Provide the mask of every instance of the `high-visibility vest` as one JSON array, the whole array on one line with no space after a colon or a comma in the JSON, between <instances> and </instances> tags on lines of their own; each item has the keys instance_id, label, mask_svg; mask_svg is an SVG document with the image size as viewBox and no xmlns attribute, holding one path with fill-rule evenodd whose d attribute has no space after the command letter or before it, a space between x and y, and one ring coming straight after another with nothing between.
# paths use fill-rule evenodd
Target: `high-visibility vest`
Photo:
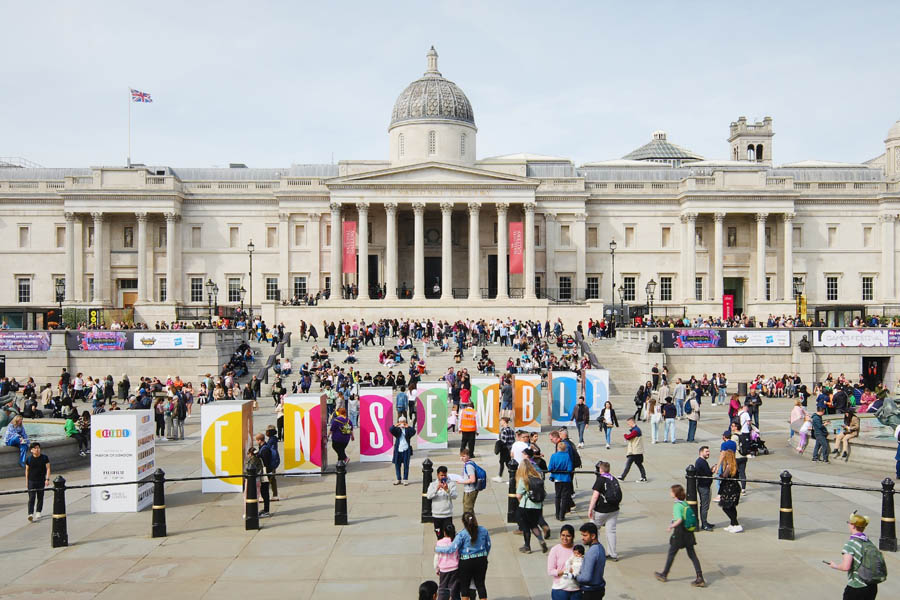
<instances>
[{"instance_id":1,"label":"high-visibility vest","mask_svg":"<svg viewBox=\"0 0 900 600\"><path fill-rule=\"evenodd\" d=\"M469 407L462 409L460 417L460 432L474 432L477 430L476 417L476 412L474 408Z\"/></svg>"}]
</instances>

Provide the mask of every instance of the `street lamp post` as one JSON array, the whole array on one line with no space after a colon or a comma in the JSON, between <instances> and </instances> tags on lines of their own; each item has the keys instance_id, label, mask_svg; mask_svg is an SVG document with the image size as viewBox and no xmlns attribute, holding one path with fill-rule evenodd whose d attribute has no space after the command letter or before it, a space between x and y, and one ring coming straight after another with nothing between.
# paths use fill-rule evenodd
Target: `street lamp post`
<instances>
[{"instance_id":1,"label":"street lamp post","mask_svg":"<svg viewBox=\"0 0 900 600\"><path fill-rule=\"evenodd\" d=\"M214 290L217 288L216 284L209 278L205 285L207 291L208 297L208 308L209 314L208 318L209 322L209 327L212 328L212 306Z\"/></svg>"},{"instance_id":2,"label":"street lamp post","mask_svg":"<svg viewBox=\"0 0 900 600\"><path fill-rule=\"evenodd\" d=\"M805 281L800 277L795 278L793 283L795 299L796 299L796 312L799 317L805 320L805 315L803 315L803 296Z\"/></svg>"},{"instance_id":3,"label":"street lamp post","mask_svg":"<svg viewBox=\"0 0 900 600\"><path fill-rule=\"evenodd\" d=\"M625 322L624 318L625 314L624 307L624 298L625 290L623 285L619 285L618 292L619 295L621 308L620 311L620 316L621 322Z\"/></svg>"},{"instance_id":4,"label":"street lamp post","mask_svg":"<svg viewBox=\"0 0 900 600\"><path fill-rule=\"evenodd\" d=\"M615 252L617 244L614 238L609 242L609 246L611 257L611 276L610 281L611 289L610 300L614 305L615 297Z\"/></svg>"},{"instance_id":5,"label":"street lamp post","mask_svg":"<svg viewBox=\"0 0 900 600\"><path fill-rule=\"evenodd\" d=\"M242 285L239 290L241 307L241 316L243 319L244 306L244 302L246 291L246 290Z\"/></svg>"},{"instance_id":6,"label":"street lamp post","mask_svg":"<svg viewBox=\"0 0 900 600\"><path fill-rule=\"evenodd\" d=\"M649 311L650 315L650 320L653 321L653 304L654 294L656 287L657 283L652 279L646 284L645 291L647 295L648 299Z\"/></svg>"},{"instance_id":7,"label":"street lamp post","mask_svg":"<svg viewBox=\"0 0 900 600\"><path fill-rule=\"evenodd\" d=\"M60 278L57 278L55 286L56 299L59 305L58 322L59 328L64 328L63 316L62 309L62 303L65 297L65 289L66 281Z\"/></svg>"},{"instance_id":8,"label":"street lamp post","mask_svg":"<svg viewBox=\"0 0 900 600\"><path fill-rule=\"evenodd\" d=\"M218 285L214 282L213 289L213 296L214 300L215 312L214 314L218 317L218 294L219 290Z\"/></svg>"},{"instance_id":9,"label":"street lamp post","mask_svg":"<svg viewBox=\"0 0 900 600\"><path fill-rule=\"evenodd\" d=\"M253 272L252 257L255 250L255 246L251 239L247 247L249 258L249 320L252 321L253 299Z\"/></svg>"}]
</instances>

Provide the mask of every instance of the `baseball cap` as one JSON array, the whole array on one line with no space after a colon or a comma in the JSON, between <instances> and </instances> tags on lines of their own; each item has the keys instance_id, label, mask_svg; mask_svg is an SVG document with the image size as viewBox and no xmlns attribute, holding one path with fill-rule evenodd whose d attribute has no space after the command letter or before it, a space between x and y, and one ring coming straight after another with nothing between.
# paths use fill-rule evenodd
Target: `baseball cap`
<instances>
[{"instance_id":1,"label":"baseball cap","mask_svg":"<svg viewBox=\"0 0 900 600\"><path fill-rule=\"evenodd\" d=\"M737 444L731 440L727 440L721 444L720 451L729 451L737 452Z\"/></svg>"}]
</instances>

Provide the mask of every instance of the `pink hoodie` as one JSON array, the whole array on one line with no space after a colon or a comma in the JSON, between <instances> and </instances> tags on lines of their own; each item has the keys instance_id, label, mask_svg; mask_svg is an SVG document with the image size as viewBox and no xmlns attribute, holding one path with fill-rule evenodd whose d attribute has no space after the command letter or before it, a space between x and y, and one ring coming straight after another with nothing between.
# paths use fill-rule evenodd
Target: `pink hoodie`
<instances>
[{"instance_id":1,"label":"pink hoodie","mask_svg":"<svg viewBox=\"0 0 900 600\"><path fill-rule=\"evenodd\" d=\"M435 568L442 573L454 571L458 569L459 561L459 555L457 551L453 553L443 554L435 553ZM452 544L452 540L445 536L436 542L436 546L449 546Z\"/></svg>"},{"instance_id":2,"label":"pink hoodie","mask_svg":"<svg viewBox=\"0 0 900 600\"><path fill-rule=\"evenodd\" d=\"M568 558L573 555L573 548L566 548L561 544L557 544L550 549L547 562L548 568L548 575L553 576L553 582L552 589L563 589L568 583L556 574L563 569Z\"/></svg>"}]
</instances>

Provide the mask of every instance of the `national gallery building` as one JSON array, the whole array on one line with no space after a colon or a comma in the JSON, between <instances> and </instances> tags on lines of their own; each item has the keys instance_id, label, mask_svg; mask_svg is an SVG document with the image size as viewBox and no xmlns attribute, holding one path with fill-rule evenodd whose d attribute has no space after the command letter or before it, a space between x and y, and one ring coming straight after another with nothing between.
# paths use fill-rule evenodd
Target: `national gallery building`
<instances>
[{"instance_id":1,"label":"national gallery building","mask_svg":"<svg viewBox=\"0 0 900 600\"><path fill-rule=\"evenodd\" d=\"M11 328L44 326L46 311L58 307L133 308L139 321L205 318L210 303L220 310L251 305L268 319L288 322L384 316L588 318L622 306L653 306L654 314L721 315L725 296L739 315L794 314L796 289L801 291L812 310L899 313L896 228L900 205L900 120L889 129L883 142L872 139L873 160L860 164L812 161L775 165L772 118L752 123L742 116L728 126L724 159L708 159L670 141L662 130L651 133L647 143L621 158L576 165L567 158L526 154L478 158L475 112L464 92L438 70L438 55L430 49L424 74L401 91L391 114L386 158L278 168L183 168L164 166L42 168L15 161L0 162L0 313ZM292 300L322 293L317 306L290 306Z\"/></svg>"}]
</instances>

